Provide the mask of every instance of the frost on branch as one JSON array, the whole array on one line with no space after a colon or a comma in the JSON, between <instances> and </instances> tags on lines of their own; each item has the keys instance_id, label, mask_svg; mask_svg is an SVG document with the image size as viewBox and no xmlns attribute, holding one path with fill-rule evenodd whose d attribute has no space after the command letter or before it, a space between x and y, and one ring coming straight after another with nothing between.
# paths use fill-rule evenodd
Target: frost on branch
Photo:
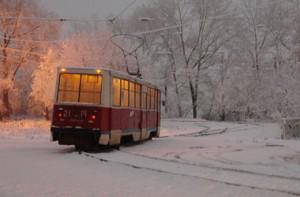
<instances>
[{"instance_id":1,"label":"frost on branch","mask_svg":"<svg viewBox=\"0 0 300 197\"><path fill-rule=\"evenodd\" d=\"M46 55L43 57L41 62L37 69L36 69L32 75L33 81L31 88L32 90L30 96L32 99L32 111L38 111L38 112L43 114L48 121L50 119L49 115L49 111L52 107L53 103L55 84L57 63L56 58L56 56L52 49L49 49Z\"/></svg>"},{"instance_id":2,"label":"frost on branch","mask_svg":"<svg viewBox=\"0 0 300 197\"><path fill-rule=\"evenodd\" d=\"M60 62L62 66L75 66L98 67L104 67L113 69L118 70L125 70L122 66L122 60L119 51L114 46L111 41L111 33L107 31L102 30L102 31L98 30L98 31L91 32L81 31L73 34L63 43L61 47Z\"/></svg>"},{"instance_id":3,"label":"frost on branch","mask_svg":"<svg viewBox=\"0 0 300 197\"><path fill-rule=\"evenodd\" d=\"M2 0L0 3L0 13L1 17L0 24L0 79L1 83L0 96L0 101L2 104L2 108L0 112L0 118L9 118L13 115L24 115L26 112L30 86L31 81L30 76L32 72L38 64L40 56L44 53L44 49L47 48L47 40L55 39L58 34L59 27L58 23L50 22L42 22L36 19L42 17L42 18L53 17L52 15L41 7L38 1L10 0Z\"/></svg>"}]
</instances>

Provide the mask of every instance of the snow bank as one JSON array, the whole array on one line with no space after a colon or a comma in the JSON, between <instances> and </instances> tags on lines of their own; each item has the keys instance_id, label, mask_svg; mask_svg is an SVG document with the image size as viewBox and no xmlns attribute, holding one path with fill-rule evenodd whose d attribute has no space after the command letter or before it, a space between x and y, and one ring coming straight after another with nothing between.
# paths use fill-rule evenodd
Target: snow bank
<instances>
[{"instance_id":1,"label":"snow bank","mask_svg":"<svg viewBox=\"0 0 300 197\"><path fill-rule=\"evenodd\" d=\"M45 139L49 139L50 133L50 122L48 121L43 120L39 119L26 119L24 120L12 120L8 121L0 122L0 139L16 139L14 138L23 139L39 139L43 138Z\"/></svg>"}]
</instances>

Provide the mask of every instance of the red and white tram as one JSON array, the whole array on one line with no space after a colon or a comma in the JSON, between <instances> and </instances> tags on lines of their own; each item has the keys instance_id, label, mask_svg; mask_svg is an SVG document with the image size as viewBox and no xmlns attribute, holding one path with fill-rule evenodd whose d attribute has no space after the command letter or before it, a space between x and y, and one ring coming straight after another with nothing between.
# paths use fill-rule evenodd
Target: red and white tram
<instances>
[{"instance_id":1,"label":"red and white tram","mask_svg":"<svg viewBox=\"0 0 300 197\"><path fill-rule=\"evenodd\" d=\"M65 68L58 68L56 91L56 98L53 110L53 115L51 129L52 139L63 145L74 145L79 148L87 148L94 147L98 145L119 146L123 140L131 140L134 142L145 140L154 137L159 137L160 119L160 90L155 86L142 80L127 75L123 73L106 69L102 69L81 67L67 67Z\"/></svg>"}]
</instances>

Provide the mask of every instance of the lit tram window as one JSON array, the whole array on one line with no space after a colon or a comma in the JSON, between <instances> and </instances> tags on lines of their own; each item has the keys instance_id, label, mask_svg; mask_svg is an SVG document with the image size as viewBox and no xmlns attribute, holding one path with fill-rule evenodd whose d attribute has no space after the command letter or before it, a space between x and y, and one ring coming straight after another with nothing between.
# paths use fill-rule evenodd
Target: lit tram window
<instances>
[{"instance_id":1,"label":"lit tram window","mask_svg":"<svg viewBox=\"0 0 300 197\"><path fill-rule=\"evenodd\" d=\"M129 104L129 85L127 80L121 80L121 106L123 107L127 107Z\"/></svg>"},{"instance_id":2,"label":"lit tram window","mask_svg":"<svg viewBox=\"0 0 300 197\"><path fill-rule=\"evenodd\" d=\"M158 110L159 106L159 90L156 90L156 111L160 111Z\"/></svg>"},{"instance_id":3,"label":"lit tram window","mask_svg":"<svg viewBox=\"0 0 300 197\"><path fill-rule=\"evenodd\" d=\"M135 83L131 82L129 84L129 106L131 107L135 107Z\"/></svg>"},{"instance_id":4,"label":"lit tram window","mask_svg":"<svg viewBox=\"0 0 300 197\"><path fill-rule=\"evenodd\" d=\"M154 105L155 107L155 90L151 88L151 106L150 107L151 109L155 109Z\"/></svg>"},{"instance_id":5,"label":"lit tram window","mask_svg":"<svg viewBox=\"0 0 300 197\"><path fill-rule=\"evenodd\" d=\"M58 95L58 102L78 102L79 91L80 83L80 74L61 74L60 77Z\"/></svg>"},{"instance_id":6,"label":"lit tram window","mask_svg":"<svg viewBox=\"0 0 300 197\"><path fill-rule=\"evenodd\" d=\"M101 94L102 80L102 76L97 75L71 74L61 74L60 77L59 85L58 98L58 102L72 102L99 104L101 103Z\"/></svg>"},{"instance_id":7,"label":"lit tram window","mask_svg":"<svg viewBox=\"0 0 300 197\"><path fill-rule=\"evenodd\" d=\"M142 91L142 108L145 109L147 108L147 87L143 86Z\"/></svg>"},{"instance_id":8,"label":"lit tram window","mask_svg":"<svg viewBox=\"0 0 300 197\"><path fill-rule=\"evenodd\" d=\"M141 108L141 85L139 84L135 84L135 107L137 108Z\"/></svg>"},{"instance_id":9,"label":"lit tram window","mask_svg":"<svg viewBox=\"0 0 300 197\"><path fill-rule=\"evenodd\" d=\"M151 88L147 88L147 109L151 109Z\"/></svg>"},{"instance_id":10,"label":"lit tram window","mask_svg":"<svg viewBox=\"0 0 300 197\"><path fill-rule=\"evenodd\" d=\"M101 94L102 80L102 76L96 75L82 75L81 77L80 94L79 98L79 102L86 103L93 103L98 104L96 103L101 103Z\"/></svg>"},{"instance_id":11,"label":"lit tram window","mask_svg":"<svg viewBox=\"0 0 300 197\"><path fill-rule=\"evenodd\" d=\"M117 78L113 78L112 87L113 85L113 105L116 106L120 106L121 97L120 94L121 90L120 83L121 80Z\"/></svg>"},{"instance_id":12,"label":"lit tram window","mask_svg":"<svg viewBox=\"0 0 300 197\"><path fill-rule=\"evenodd\" d=\"M154 108L156 112L157 110L157 91L158 90L154 89Z\"/></svg>"},{"instance_id":13,"label":"lit tram window","mask_svg":"<svg viewBox=\"0 0 300 197\"><path fill-rule=\"evenodd\" d=\"M148 88L147 97L148 101L147 105L148 103L148 109L152 109L151 104L152 100L151 96L152 90L151 88Z\"/></svg>"},{"instance_id":14,"label":"lit tram window","mask_svg":"<svg viewBox=\"0 0 300 197\"><path fill-rule=\"evenodd\" d=\"M102 76L95 75L73 74L61 74L60 77L58 96L58 102L78 102L85 103L100 104L101 102Z\"/></svg>"}]
</instances>

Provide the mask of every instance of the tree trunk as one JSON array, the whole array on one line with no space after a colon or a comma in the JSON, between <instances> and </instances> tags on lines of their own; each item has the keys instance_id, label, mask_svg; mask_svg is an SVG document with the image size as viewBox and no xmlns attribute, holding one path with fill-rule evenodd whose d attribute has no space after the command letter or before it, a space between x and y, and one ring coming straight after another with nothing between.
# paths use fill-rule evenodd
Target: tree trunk
<instances>
[{"instance_id":1,"label":"tree trunk","mask_svg":"<svg viewBox=\"0 0 300 197\"><path fill-rule=\"evenodd\" d=\"M167 99L168 101L167 97L168 95L167 91L168 89L166 85L165 85L164 89L165 89L164 93L165 97L164 105L165 109L165 113L167 116L168 112L168 105L167 107L168 102Z\"/></svg>"},{"instance_id":2,"label":"tree trunk","mask_svg":"<svg viewBox=\"0 0 300 197\"><path fill-rule=\"evenodd\" d=\"M47 121L49 121L50 120L49 111L48 107L45 107L44 116Z\"/></svg>"},{"instance_id":3,"label":"tree trunk","mask_svg":"<svg viewBox=\"0 0 300 197\"><path fill-rule=\"evenodd\" d=\"M188 83L190 84L190 88L192 101L193 117L195 120L197 117L197 108L198 110L197 103L197 92L195 90L193 85L191 81Z\"/></svg>"},{"instance_id":4,"label":"tree trunk","mask_svg":"<svg viewBox=\"0 0 300 197\"><path fill-rule=\"evenodd\" d=\"M9 118L11 114L11 108L9 100L9 91L8 89L4 89L3 92L2 98L4 110L2 111L4 111L2 115L2 118Z\"/></svg>"},{"instance_id":5,"label":"tree trunk","mask_svg":"<svg viewBox=\"0 0 300 197\"><path fill-rule=\"evenodd\" d=\"M221 116L220 117L221 121L225 121L226 119L226 115L224 107L221 112Z\"/></svg>"},{"instance_id":6,"label":"tree trunk","mask_svg":"<svg viewBox=\"0 0 300 197\"><path fill-rule=\"evenodd\" d=\"M176 74L173 72L173 77L175 84L175 90L177 102L176 105L177 103L177 108L179 117L182 118L183 116L182 108L180 102L179 88L178 86Z\"/></svg>"},{"instance_id":7,"label":"tree trunk","mask_svg":"<svg viewBox=\"0 0 300 197\"><path fill-rule=\"evenodd\" d=\"M224 102L225 97L223 93L222 92L221 101L221 110L222 108L221 117L221 121L225 121L226 119L225 107Z\"/></svg>"},{"instance_id":8,"label":"tree trunk","mask_svg":"<svg viewBox=\"0 0 300 197\"><path fill-rule=\"evenodd\" d=\"M165 43L167 48L170 53L168 56L169 60L171 63L170 68L171 66L172 72L172 76L175 84L176 102L177 109L178 113L178 115L181 119L183 117L183 113L181 105L179 91L178 82L176 74L176 60L174 54L174 52L171 46L170 45L168 39L167 41L163 35L161 35L161 36Z\"/></svg>"},{"instance_id":9,"label":"tree trunk","mask_svg":"<svg viewBox=\"0 0 300 197\"><path fill-rule=\"evenodd\" d=\"M192 100L193 110L193 118L196 119L197 117L197 109L198 111L197 103L197 99L193 98Z\"/></svg>"},{"instance_id":10,"label":"tree trunk","mask_svg":"<svg viewBox=\"0 0 300 197\"><path fill-rule=\"evenodd\" d=\"M197 114L198 108L198 92L200 73L201 63L199 62L197 67L197 71L194 81L194 86L192 81L191 78L189 82L190 86L191 93L192 99L193 113L193 117L194 119L198 118L198 112Z\"/></svg>"}]
</instances>

